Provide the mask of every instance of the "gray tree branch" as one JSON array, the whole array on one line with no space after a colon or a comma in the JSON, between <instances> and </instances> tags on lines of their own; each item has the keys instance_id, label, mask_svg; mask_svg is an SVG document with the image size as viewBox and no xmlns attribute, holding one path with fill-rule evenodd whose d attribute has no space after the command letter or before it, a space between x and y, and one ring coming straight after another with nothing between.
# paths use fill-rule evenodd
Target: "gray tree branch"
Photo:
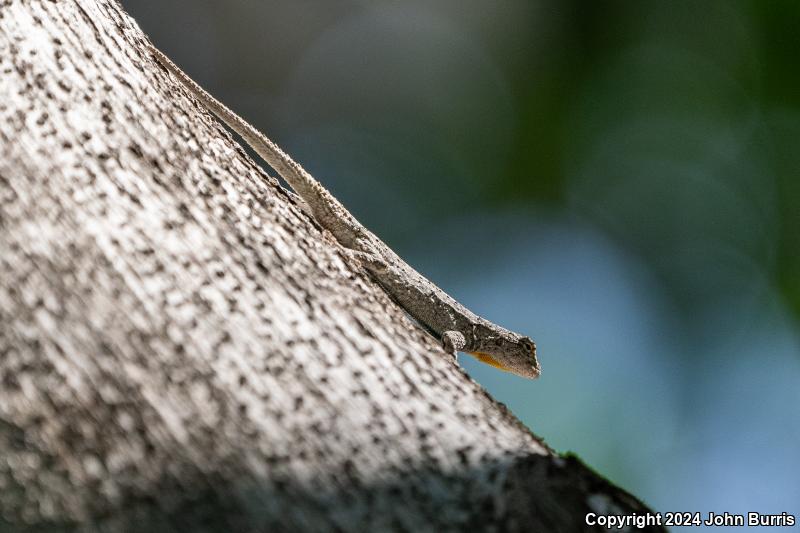
<instances>
[{"instance_id":1,"label":"gray tree branch","mask_svg":"<svg viewBox=\"0 0 800 533\"><path fill-rule=\"evenodd\" d=\"M643 505L570 458L557 456L478 386L370 280L262 169L145 53L145 35L114 0L6 0L0 1L0 472L0 530L162 531L389 530L430 531L477 529L583 532L587 512L645 513Z\"/></svg>"}]
</instances>

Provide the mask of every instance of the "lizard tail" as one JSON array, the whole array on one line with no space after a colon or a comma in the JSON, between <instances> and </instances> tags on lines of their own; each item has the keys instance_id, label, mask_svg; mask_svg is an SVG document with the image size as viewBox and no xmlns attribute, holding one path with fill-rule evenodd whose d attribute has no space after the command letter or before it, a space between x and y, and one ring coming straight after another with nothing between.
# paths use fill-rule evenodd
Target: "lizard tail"
<instances>
[{"instance_id":1,"label":"lizard tail","mask_svg":"<svg viewBox=\"0 0 800 533\"><path fill-rule=\"evenodd\" d=\"M176 77L187 90L215 115L245 140L248 145L261 157L307 202L314 212L315 217L328 229L335 233L344 231L340 222L342 215L352 217L346 209L317 181L275 143L204 89L162 52L149 43L150 51L164 68ZM347 235L335 235L338 239L347 241L356 237L348 233Z\"/></svg>"}]
</instances>

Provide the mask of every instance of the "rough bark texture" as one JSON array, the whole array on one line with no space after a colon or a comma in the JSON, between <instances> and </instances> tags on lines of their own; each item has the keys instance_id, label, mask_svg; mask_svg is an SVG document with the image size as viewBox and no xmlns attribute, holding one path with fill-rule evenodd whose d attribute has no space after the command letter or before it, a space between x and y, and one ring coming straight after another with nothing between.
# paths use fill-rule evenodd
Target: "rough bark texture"
<instances>
[{"instance_id":1,"label":"rough bark texture","mask_svg":"<svg viewBox=\"0 0 800 533\"><path fill-rule=\"evenodd\" d=\"M583 531L586 512L645 512L641 504L570 458L558 457L470 379L363 274L263 170L143 52L144 34L113 0L53 1L0 0L0 357L0 530L166 531L341 530L439 530L475 528L502 530Z\"/></svg>"}]
</instances>

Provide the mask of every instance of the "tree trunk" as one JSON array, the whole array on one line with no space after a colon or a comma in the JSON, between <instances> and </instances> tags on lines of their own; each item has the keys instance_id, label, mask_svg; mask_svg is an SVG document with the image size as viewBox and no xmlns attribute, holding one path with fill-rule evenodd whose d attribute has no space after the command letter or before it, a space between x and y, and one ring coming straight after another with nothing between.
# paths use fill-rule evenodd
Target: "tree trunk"
<instances>
[{"instance_id":1,"label":"tree trunk","mask_svg":"<svg viewBox=\"0 0 800 533\"><path fill-rule=\"evenodd\" d=\"M336 242L298 208L298 203L243 152L242 148L145 52L145 36L114 0L0 0L0 417L0 530L164 531L387 530L434 531L466 529L584 531L586 513L647 513L639 501L604 481L574 458L557 456L486 393L342 253Z\"/></svg>"}]
</instances>

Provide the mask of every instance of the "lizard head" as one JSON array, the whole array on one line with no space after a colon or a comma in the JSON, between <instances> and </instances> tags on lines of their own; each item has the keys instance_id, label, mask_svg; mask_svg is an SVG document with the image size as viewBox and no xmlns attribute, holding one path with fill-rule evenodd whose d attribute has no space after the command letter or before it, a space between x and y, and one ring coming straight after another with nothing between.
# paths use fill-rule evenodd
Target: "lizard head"
<instances>
[{"instance_id":1,"label":"lizard head","mask_svg":"<svg viewBox=\"0 0 800 533\"><path fill-rule=\"evenodd\" d=\"M531 379L536 379L540 375L541 369L536 354L536 345L529 337L523 337L512 333L494 338L492 343L481 346L479 350L468 353L480 361L507 372Z\"/></svg>"}]
</instances>

